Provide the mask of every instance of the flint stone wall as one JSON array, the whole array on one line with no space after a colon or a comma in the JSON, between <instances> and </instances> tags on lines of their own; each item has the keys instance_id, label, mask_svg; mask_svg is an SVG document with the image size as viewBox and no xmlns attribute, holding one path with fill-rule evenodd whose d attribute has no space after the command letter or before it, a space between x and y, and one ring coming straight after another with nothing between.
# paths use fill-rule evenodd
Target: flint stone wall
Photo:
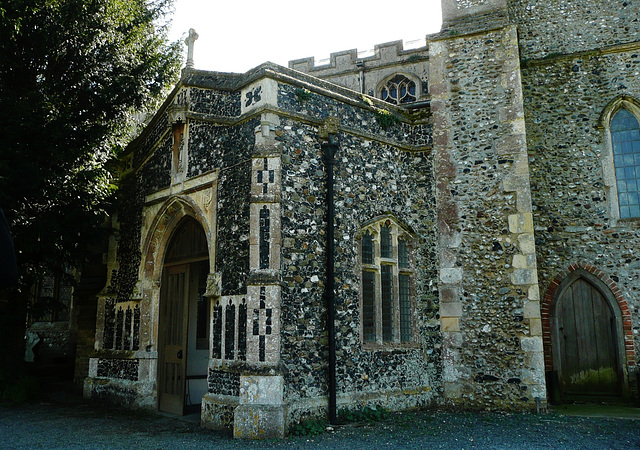
<instances>
[{"instance_id":1,"label":"flint stone wall","mask_svg":"<svg viewBox=\"0 0 640 450\"><path fill-rule=\"evenodd\" d=\"M509 0L509 12L512 21L518 24L520 47L523 59L535 59L565 53L572 53L604 48L620 44L637 41L640 34L640 2L633 0L605 0L555 1Z\"/></svg>"},{"instance_id":2,"label":"flint stone wall","mask_svg":"<svg viewBox=\"0 0 640 450\"><path fill-rule=\"evenodd\" d=\"M617 285L629 306L632 319L636 355L640 349L640 302L636 293L640 288L640 256L633 250L640 237L640 223L636 221L619 221L614 227L611 220L609 198L603 178L605 146L604 129L599 127L600 116L608 104L623 94L640 100L640 80L636 75L640 70L640 52L634 51L595 56L566 58L555 61L530 63L523 70L523 82L531 172L532 196L541 292L546 291L556 275L564 271L572 264L580 262L590 264L606 273Z\"/></svg>"},{"instance_id":3,"label":"flint stone wall","mask_svg":"<svg viewBox=\"0 0 640 450\"><path fill-rule=\"evenodd\" d=\"M436 285L433 181L431 156L426 152L412 152L340 131L338 137L340 142L334 169L336 228L336 320L338 396L341 401L369 396L373 401L391 408L402 408L412 401L414 406L423 406L438 395L440 388L440 336L437 318L438 305ZM327 396L327 359L326 314L324 301L326 228L325 171L318 128L314 125L281 117L277 133L282 146L282 277L284 284L282 292L282 361L285 368L285 401L292 405ZM407 348L392 346L375 350L363 350L360 338L360 280L358 231L366 221L388 213L413 229L416 237L415 258L415 308L416 344ZM337 116L341 124L362 132L380 131L372 113L316 95L304 101L296 101L290 86L282 85L280 89L281 106L316 117ZM406 146L431 143L430 127L412 126L404 123L380 133L384 136L397 137Z\"/></svg>"}]
</instances>

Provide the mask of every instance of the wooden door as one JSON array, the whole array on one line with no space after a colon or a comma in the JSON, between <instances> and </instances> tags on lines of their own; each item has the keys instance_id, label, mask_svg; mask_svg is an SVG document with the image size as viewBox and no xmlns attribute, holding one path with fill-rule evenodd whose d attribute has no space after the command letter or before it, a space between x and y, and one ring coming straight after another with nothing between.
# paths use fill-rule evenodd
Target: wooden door
<instances>
[{"instance_id":1,"label":"wooden door","mask_svg":"<svg viewBox=\"0 0 640 450\"><path fill-rule=\"evenodd\" d=\"M159 369L159 410L181 415L184 411L187 347L188 314L189 272L189 265L166 266L161 290L160 313L160 346Z\"/></svg>"},{"instance_id":2,"label":"wooden door","mask_svg":"<svg viewBox=\"0 0 640 450\"><path fill-rule=\"evenodd\" d=\"M563 291L556 306L555 343L560 390L563 399L574 399L578 397L620 396L621 372L618 356L615 316L608 301L596 287L584 278L578 278Z\"/></svg>"}]
</instances>

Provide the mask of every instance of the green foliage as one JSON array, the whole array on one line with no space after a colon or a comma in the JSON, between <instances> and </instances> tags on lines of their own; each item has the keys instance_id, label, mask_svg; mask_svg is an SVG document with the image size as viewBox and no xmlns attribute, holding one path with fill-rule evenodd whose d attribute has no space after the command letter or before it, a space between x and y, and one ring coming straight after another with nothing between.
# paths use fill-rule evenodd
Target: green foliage
<instances>
[{"instance_id":1,"label":"green foliage","mask_svg":"<svg viewBox=\"0 0 640 450\"><path fill-rule=\"evenodd\" d=\"M375 409L366 406L355 410L341 409L338 414L340 419L347 422L378 422L386 419L389 415L389 411L381 406L376 406Z\"/></svg>"},{"instance_id":2,"label":"green foliage","mask_svg":"<svg viewBox=\"0 0 640 450\"><path fill-rule=\"evenodd\" d=\"M96 225L103 221L114 189L108 163L129 141L135 122L133 112L143 110L159 99L177 79L181 54L180 43L167 43L164 20L173 0L4 0L0 30L0 175L0 201L10 224L23 277L36 273L43 267L57 266L76 261L86 241L93 237Z\"/></svg>"},{"instance_id":3,"label":"green foliage","mask_svg":"<svg viewBox=\"0 0 640 450\"><path fill-rule=\"evenodd\" d=\"M374 109L374 113L376 121L381 127L384 130L386 130L393 126L397 125L401 122L399 118L392 113L388 111L381 108L375 106L373 101L368 97L362 94L361 99L368 105Z\"/></svg>"},{"instance_id":4,"label":"green foliage","mask_svg":"<svg viewBox=\"0 0 640 450\"><path fill-rule=\"evenodd\" d=\"M364 95L362 95L362 100L370 106L373 107L374 105L373 101L368 97Z\"/></svg>"},{"instance_id":5,"label":"green foliage","mask_svg":"<svg viewBox=\"0 0 640 450\"><path fill-rule=\"evenodd\" d=\"M376 120L383 130L386 130L393 126L397 125L401 122L400 119L388 111L382 109L376 108L375 112L374 112Z\"/></svg>"},{"instance_id":6,"label":"green foliage","mask_svg":"<svg viewBox=\"0 0 640 450\"><path fill-rule=\"evenodd\" d=\"M308 90L307 89L297 88L294 92L295 95L298 102L303 103L307 101L312 97L312 93Z\"/></svg>"},{"instance_id":7,"label":"green foliage","mask_svg":"<svg viewBox=\"0 0 640 450\"><path fill-rule=\"evenodd\" d=\"M0 10L0 200L13 236L19 267L22 302L33 283L46 271L61 273L64 268L81 264L87 248L100 237L96 231L107 216L114 193L113 177L109 165L115 156L130 140L136 124L134 111L142 111L159 101L178 77L182 44L167 42L165 19L173 0L3 0Z\"/></svg>"},{"instance_id":8,"label":"green foliage","mask_svg":"<svg viewBox=\"0 0 640 450\"><path fill-rule=\"evenodd\" d=\"M311 419L307 420L304 420L293 426L291 430L291 434L295 436L313 436L318 435L325 432L327 424L327 422L320 420Z\"/></svg>"}]
</instances>

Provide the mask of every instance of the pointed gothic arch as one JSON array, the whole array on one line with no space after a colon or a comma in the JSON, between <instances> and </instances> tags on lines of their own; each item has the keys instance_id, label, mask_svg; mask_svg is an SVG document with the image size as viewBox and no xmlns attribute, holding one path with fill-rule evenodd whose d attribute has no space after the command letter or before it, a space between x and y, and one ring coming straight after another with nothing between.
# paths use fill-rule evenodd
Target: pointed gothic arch
<instances>
[{"instance_id":1,"label":"pointed gothic arch","mask_svg":"<svg viewBox=\"0 0 640 450\"><path fill-rule=\"evenodd\" d=\"M144 241L143 249L143 261L140 278L159 283L162 275L162 269L168 244L174 232L186 216L192 217L202 225L207 239L209 256L214 255L212 232L210 224L202 210L187 196L174 196L166 201L155 216Z\"/></svg>"},{"instance_id":2,"label":"pointed gothic arch","mask_svg":"<svg viewBox=\"0 0 640 450\"><path fill-rule=\"evenodd\" d=\"M159 276L161 281L154 284L154 308L156 312L158 361L157 375L158 409L180 415L198 407L207 390L206 380L209 351L209 331L211 319L210 299L207 295L207 282L210 266L210 240L202 223L197 218L197 209L184 199L171 199L159 212L155 226L149 235L145 264L154 261L159 261L145 273L154 277Z\"/></svg>"},{"instance_id":3,"label":"pointed gothic arch","mask_svg":"<svg viewBox=\"0 0 640 450\"><path fill-rule=\"evenodd\" d=\"M364 223L356 235L359 250L360 284L360 329L361 341L364 348L375 349L385 346L411 346L415 344L415 324L413 319L415 308L415 264L412 250L415 244L415 235L410 228L392 214L385 214L373 218Z\"/></svg>"},{"instance_id":4,"label":"pointed gothic arch","mask_svg":"<svg viewBox=\"0 0 640 450\"><path fill-rule=\"evenodd\" d=\"M637 174L640 169L640 165L635 164L635 160L640 153L640 100L627 95L621 95L612 100L603 110L598 121L598 127L602 130L603 144L601 160L603 172L603 180L607 194L609 205L611 225L616 226L619 220L640 218L640 193L637 188L637 182L640 178ZM633 132L637 135L632 139L635 143L626 138L624 143L618 142L621 134L616 132L614 120L621 114L626 114L635 119L636 123ZM624 146L630 146L630 151L620 146ZM630 190L626 187L633 186ZM627 161L630 156L631 162Z\"/></svg>"},{"instance_id":5,"label":"pointed gothic arch","mask_svg":"<svg viewBox=\"0 0 640 450\"><path fill-rule=\"evenodd\" d=\"M629 308L616 284L607 274L591 265L583 263L577 263L560 272L548 286L541 305L545 364L550 399L554 401L571 398L581 398L589 396L628 397L628 372L636 364Z\"/></svg>"}]
</instances>

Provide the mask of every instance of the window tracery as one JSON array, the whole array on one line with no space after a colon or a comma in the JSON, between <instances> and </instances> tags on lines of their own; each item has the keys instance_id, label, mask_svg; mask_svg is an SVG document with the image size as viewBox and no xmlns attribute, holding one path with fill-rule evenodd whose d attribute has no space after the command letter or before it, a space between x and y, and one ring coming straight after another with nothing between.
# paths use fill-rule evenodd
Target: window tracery
<instances>
[{"instance_id":1,"label":"window tracery","mask_svg":"<svg viewBox=\"0 0 640 450\"><path fill-rule=\"evenodd\" d=\"M410 250L412 238L400 225L390 218L385 218L364 227L361 236L361 259L362 339L364 344L401 344L413 342L412 312L413 308L413 267Z\"/></svg>"},{"instance_id":2,"label":"window tracery","mask_svg":"<svg viewBox=\"0 0 640 450\"><path fill-rule=\"evenodd\" d=\"M393 104L400 105L417 101L417 94L416 83L405 76L399 74L390 79L381 89L380 94L380 98L383 100Z\"/></svg>"}]
</instances>

